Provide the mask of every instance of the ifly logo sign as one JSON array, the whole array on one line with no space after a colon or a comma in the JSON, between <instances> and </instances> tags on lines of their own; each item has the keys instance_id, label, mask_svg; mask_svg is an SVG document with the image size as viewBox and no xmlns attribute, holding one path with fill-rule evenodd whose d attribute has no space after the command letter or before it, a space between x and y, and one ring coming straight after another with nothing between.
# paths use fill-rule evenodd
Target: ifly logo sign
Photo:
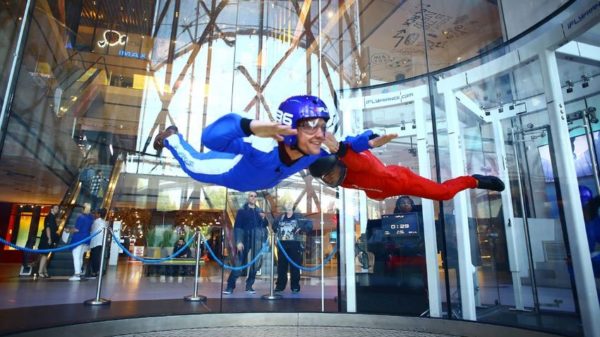
<instances>
[{"instance_id":1,"label":"ifly logo sign","mask_svg":"<svg viewBox=\"0 0 600 337\"><path fill-rule=\"evenodd\" d=\"M563 29L567 37L570 33L581 27L585 28L586 26L595 24L597 22L597 18L600 14L600 1L597 1L590 6L585 8L580 12L574 15L568 20L563 23Z\"/></svg>"},{"instance_id":2,"label":"ifly logo sign","mask_svg":"<svg viewBox=\"0 0 600 337\"><path fill-rule=\"evenodd\" d=\"M127 39L127 35L126 35L114 30L106 30L103 34L103 40L98 41L98 46L102 48L106 47L107 46L124 45L126 43Z\"/></svg>"},{"instance_id":3,"label":"ifly logo sign","mask_svg":"<svg viewBox=\"0 0 600 337\"><path fill-rule=\"evenodd\" d=\"M364 108L374 108L378 107L394 105L403 103L414 100L414 95L412 92L404 93L399 92L395 93L385 94L380 95L365 97L364 100Z\"/></svg>"}]
</instances>

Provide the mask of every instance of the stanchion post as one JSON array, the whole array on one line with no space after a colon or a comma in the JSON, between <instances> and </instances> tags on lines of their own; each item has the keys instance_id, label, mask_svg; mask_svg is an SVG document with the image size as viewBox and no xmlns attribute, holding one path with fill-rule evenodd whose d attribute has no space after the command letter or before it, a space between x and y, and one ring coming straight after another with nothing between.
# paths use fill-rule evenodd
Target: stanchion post
<instances>
[{"instance_id":1,"label":"stanchion post","mask_svg":"<svg viewBox=\"0 0 600 337\"><path fill-rule=\"evenodd\" d=\"M270 240L271 238L271 260L270 277L270 281L269 294L262 295L262 299L270 300L274 300L281 299L282 295L274 293L274 256L275 236L275 232L271 230Z\"/></svg>"},{"instance_id":2,"label":"stanchion post","mask_svg":"<svg viewBox=\"0 0 600 337\"><path fill-rule=\"evenodd\" d=\"M200 260L201 248L200 250L202 239L201 241L202 236L200 231L198 229L196 232L197 239L196 256L195 272L194 283L194 291L193 295L184 296L184 300L194 302L202 301L206 301L208 297L198 294L198 288L200 268Z\"/></svg>"},{"instance_id":3,"label":"stanchion post","mask_svg":"<svg viewBox=\"0 0 600 337\"><path fill-rule=\"evenodd\" d=\"M95 298L84 301L84 304L89 305L103 305L110 304L111 300L107 299L101 298L101 292L102 282L104 271L106 247L107 238L108 234L108 227L105 225L103 229L102 240L102 245L100 266L97 278L97 285L96 296Z\"/></svg>"}]
</instances>

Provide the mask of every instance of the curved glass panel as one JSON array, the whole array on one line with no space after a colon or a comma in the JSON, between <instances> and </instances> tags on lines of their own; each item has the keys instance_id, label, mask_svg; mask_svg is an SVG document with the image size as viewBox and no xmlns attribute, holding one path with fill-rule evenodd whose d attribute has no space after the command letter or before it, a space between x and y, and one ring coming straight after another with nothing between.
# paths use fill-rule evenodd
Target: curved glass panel
<instances>
[{"instance_id":1,"label":"curved glass panel","mask_svg":"<svg viewBox=\"0 0 600 337\"><path fill-rule=\"evenodd\" d=\"M547 17L562 6L570 1L568 0L556 0L545 2L544 4L534 1L511 1L502 1L502 9L506 38L511 39L522 33Z\"/></svg>"}]
</instances>

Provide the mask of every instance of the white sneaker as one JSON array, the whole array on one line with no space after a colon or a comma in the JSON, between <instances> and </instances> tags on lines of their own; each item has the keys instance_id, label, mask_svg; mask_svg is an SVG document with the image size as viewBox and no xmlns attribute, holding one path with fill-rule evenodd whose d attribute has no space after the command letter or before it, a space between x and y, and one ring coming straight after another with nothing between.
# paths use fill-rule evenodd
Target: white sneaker
<instances>
[{"instance_id":1,"label":"white sneaker","mask_svg":"<svg viewBox=\"0 0 600 337\"><path fill-rule=\"evenodd\" d=\"M67 280L72 281L80 281L81 279L82 278L78 275L74 275Z\"/></svg>"}]
</instances>

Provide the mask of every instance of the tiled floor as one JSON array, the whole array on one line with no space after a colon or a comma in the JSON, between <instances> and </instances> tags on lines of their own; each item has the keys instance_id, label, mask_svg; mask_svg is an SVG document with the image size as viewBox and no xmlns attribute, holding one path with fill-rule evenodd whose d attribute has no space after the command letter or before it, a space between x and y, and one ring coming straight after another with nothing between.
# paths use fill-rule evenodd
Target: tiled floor
<instances>
[{"instance_id":1,"label":"tiled floor","mask_svg":"<svg viewBox=\"0 0 600 337\"><path fill-rule=\"evenodd\" d=\"M265 275L258 276L254 285L257 294L249 294L244 291L245 277L238 278L236 291L230 295L222 295L222 279L226 280L227 272L222 276L220 267L210 263L203 268L199 284L198 294L208 297L207 302L187 302L183 297L194 293L194 276L144 276L141 263L122 260L117 267L110 267L103 281L101 297L113 301L110 305L94 307L82 304L86 300L95 298L97 287L97 279L92 279L76 282L68 281L68 277L52 277L48 279L34 279L29 276L18 277L19 264L0 264L0 334L33 329L101 320L138 317L206 313L237 312L338 312L337 291L337 277L329 276L321 280L318 273L303 276L301 282L302 291L293 295L288 287L279 300L263 300L262 295L270 293L269 278ZM331 269L324 272L331 273Z\"/></svg>"},{"instance_id":2,"label":"tiled floor","mask_svg":"<svg viewBox=\"0 0 600 337\"><path fill-rule=\"evenodd\" d=\"M474 337L495 337L500 336L523 337L557 337L557 335L466 321L453 321L429 318L333 313L255 313L176 315L157 317L147 317L74 324L29 332L25 332L9 335L15 337L33 337L37 336L52 337L75 336L97 337L118 336L142 336L146 337L161 336L196 336L225 337L241 335L249 337L257 336L264 337L299 336L360 337L449 337L453 336Z\"/></svg>"},{"instance_id":3,"label":"tiled floor","mask_svg":"<svg viewBox=\"0 0 600 337\"><path fill-rule=\"evenodd\" d=\"M238 327L227 327L186 329L121 335L118 337L177 337L192 336L215 337L231 336L260 337L274 336L281 337L299 337L297 336L312 337L326 336L331 337L363 337L447 337L456 335L442 334L438 334L423 332L394 330L386 329L362 328L326 327L307 327L285 326L277 327L262 327L258 328Z\"/></svg>"},{"instance_id":4,"label":"tiled floor","mask_svg":"<svg viewBox=\"0 0 600 337\"><path fill-rule=\"evenodd\" d=\"M18 264L5 264L0 267L0 309L45 305L80 303L96 296L97 280L93 279L77 282L69 282L67 277L52 277L48 279L39 279L35 280L31 277L18 277ZM194 276L145 276L142 272L141 262L120 261L118 268L111 266L103 280L102 297L116 301L161 300L170 299L178 300L194 293ZM311 276L303 276L301 281L302 291L297 294L292 294L289 288L281 294L286 298L320 299L331 300L337 297L337 276L327 276L323 281L324 286L321 290L321 279L316 272ZM222 275L221 270L218 266L211 263L203 268L201 274L198 293L212 299L220 299L222 290L222 279L226 279L228 272ZM269 278L265 275L257 277L254 287L257 293L253 295L247 294L244 290L245 277L240 277L237 282L237 287L232 295L222 295L227 299L246 299L259 298L264 294L269 293ZM326 270L327 275L334 271Z\"/></svg>"},{"instance_id":5,"label":"tiled floor","mask_svg":"<svg viewBox=\"0 0 600 337\"><path fill-rule=\"evenodd\" d=\"M254 287L258 293L252 295L243 291L245 278L240 276L236 290L232 295L221 295L223 281L229 273L223 273L220 267L210 263L202 269L198 293L209 298L206 303L183 301L184 296L192 294L194 289L193 277L145 276L140 263L121 260L118 268L111 267L104 279L101 296L112 301L111 305L95 307L84 305L84 301L96 297L97 279L71 283L66 277L55 277L35 280L30 277L18 277L19 264L0 264L0 334L63 325L128 318L212 313L257 312L273 313L314 312L339 312L337 268L326 267L322 279L319 272L302 276L302 292L293 295L288 288L283 294L283 298L275 301L261 299L261 295L269 293L269 278L265 275L258 276ZM581 336L581 328L576 315L565 315L522 313L511 311L507 305L478 309L478 317L484 322L517 326L526 326L535 329L541 326L554 331L562 331L565 336ZM372 331L372 336L402 336L380 331ZM495 289L486 290L482 284L483 295ZM504 293L511 289L500 289ZM302 331L310 335L310 330ZM281 330L282 336L288 333Z\"/></svg>"}]
</instances>

